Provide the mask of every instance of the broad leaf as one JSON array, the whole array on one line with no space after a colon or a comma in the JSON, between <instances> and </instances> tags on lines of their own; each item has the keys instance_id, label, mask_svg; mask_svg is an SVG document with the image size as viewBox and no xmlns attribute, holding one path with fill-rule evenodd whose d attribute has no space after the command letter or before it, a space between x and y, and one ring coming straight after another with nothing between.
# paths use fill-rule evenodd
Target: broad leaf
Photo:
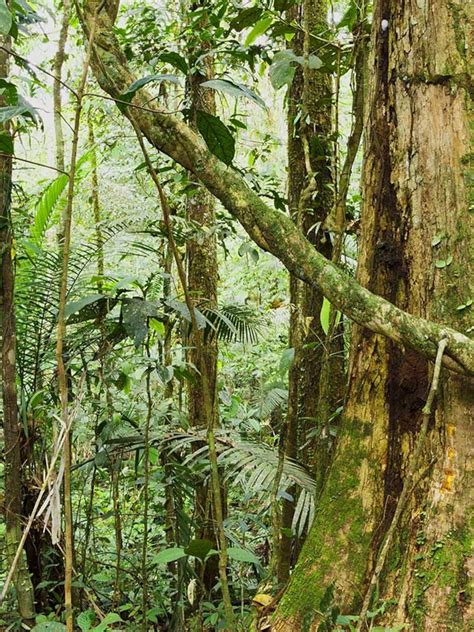
<instances>
[{"instance_id":1,"label":"broad leaf","mask_svg":"<svg viewBox=\"0 0 474 632\"><path fill-rule=\"evenodd\" d=\"M237 31L241 31L250 26L254 25L258 21L264 11L260 8L254 5L254 7L246 8L240 11L238 15L230 21L230 28Z\"/></svg>"},{"instance_id":2,"label":"broad leaf","mask_svg":"<svg viewBox=\"0 0 474 632\"><path fill-rule=\"evenodd\" d=\"M228 128L219 118L203 111L198 110L196 116L196 121L198 129L205 141L210 151L218 158L227 165L231 164L235 154L235 140Z\"/></svg>"},{"instance_id":3,"label":"broad leaf","mask_svg":"<svg viewBox=\"0 0 474 632\"><path fill-rule=\"evenodd\" d=\"M196 557L203 561L209 553L215 546L213 542L207 539L195 539L190 541L189 545L183 551L188 555Z\"/></svg>"},{"instance_id":4,"label":"broad leaf","mask_svg":"<svg viewBox=\"0 0 474 632\"><path fill-rule=\"evenodd\" d=\"M281 355L280 362L280 372L286 372L290 368L294 360L295 354L295 349L292 347L284 350Z\"/></svg>"},{"instance_id":5,"label":"broad leaf","mask_svg":"<svg viewBox=\"0 0 474 632\"><path fill-rule=\"evenodd\" d=\"M259 560L254 553L246 549L238 547L229 547L227 550L228 557L236 561L243 562L258 564Z\"/></svg>"},{"instance_id":6,"label":"broad leaf","mask_svg":"<svg viewBox=\"0 0 474 632\"><path fill-rule=\"evenodd\" d=\"M320 322L323 330L326 335L328 334L329 328L331 303L324 297L322 307L320 313Z\"/></svg>"},{"instance_id":7,"label":"broad leaf","mask_svg":"<svg viewBox=\"0 0 474 632\"><path fill-rule=\"evenodd\" d=\"M189 322L192 322L191 314L186 303L175 299L170 299L163 302L170 307L186 320ZM203 329L207 325L208 321L202 313L196 308L194 308L194 315L199 329Z\"/></svg>"},{"instance_id":8,"label":"broad leaf","mask_svg":"<svg viewBox=\"0 0 474 632\"><path fill-rule=\"evenodd\" d=\"M8 35L12 26L12 22L13 22L11 13L9 10L5 0L0 0L0 34L4 36Z\"/></svg>"},{"instance_id":9,"label":"broad leaf","mask_svg":"<svg viewBox=\"0 0 474 632\"><path fill-rule=\"evenodd\" d=\"M0 124L3 124L16 117L21 116L29 118L36 123L38 119L36 110L25 98L18 94L17 104L1 107L0 108Z\"/></svg>"},{"instance_id":10,"label":"broad leaf","mask_svg":"<svg viewBox=\"0 0 474 632\"><path fill-rule=\"evenodd\" d=\"M92 628L91 632L103 632L111 625L123 621L121 617L116 613L112 612L107 614L100 624Z\"/></svg>"},{"instance_id":11,"label":"broad leaf","mask_svg":"<svg viewBox=\"0 0 474 632\"><path fill-rule=\"evenodd\" d=\"M91 610L87 610L87 611L80 613L77 618L77 624L80 628L82 632L89 632L96 619L94 612Z\"/></svg>"},{"instance_id":12,"label":"broad leaf","mask_svg":"<svg viewBox=\"0 0 474 632\"><path fill-rule=\"evenodd\" d=\"M320 315L320 320L323 331L327 335L329 331L330 320L331 308L331 303L324 297ZM337 327L340 321L341 317L341 312L337 311L335 319L335 326Z\"/></svg>"},{"instance_id":13,"label":"broad leaf","mask_svg":"<svg viewBox=\"0 0 474 632\"><path fill-rule=\"evenodd\" d=\"M245 85L231 81L227 79L214 79L202 83L200 87L206 87L226 93L237 98L242 97L249 99L253 101L262 108L266 109L266 105L262 98L256 94Z\"/></svg>"},{"instance_id":14,"label":"broad leaf","mask_svg":"<svg viewBox=\"0 0 474 632\"><path fill-rule=\"evenodd\" d=\"M314 55L309 55L307 62L303 56L298 56L291 50L283 50L275 54L272 61L269 72L270 80L274 89L279 89L285 85L290 85L293 80L296 70L295 64L303 66L307 63L309 68L315 70L322 67L322 61Z\"/></svg>"},{"instance_id":15,"label":"broad leaf","mask_svg":"<svg viewBox=\"0 0 474 632\"><path fill-rule=\"evenodd\" d=\"M68 303L65 308L65 312L64 314L66 318L75 313L78 312L85 307L91 304L96 302L105 296L101 294L94 294L92 295L86 296L76 301Z\"/></svg>"},{"instance_id":16,"label":"broad leaf","mask_svg":"<svg viewBox=\"0 0 474 632\"><path fill-rule=\"evenodd\" d=\"M154 75L149 75L137 80L131 84L123 94L119 98L120 101L130 102L138 90L150 83L153 82L161 83L163 81L169 81L175 83L179 83L179 79L176 75L162 74L152 74ZM123 110L126 106L119 102L117 104L119 109Z\"/></svg>"},{"instance_id":17,"label":"broad leaf","mask_svg":"<svg viewBox=\"0 0 474 632\"><path fill-rule=\"evenodd\" d=\"M64 624L50 621L48 621L39 623L32 628L31 632L66 632L66 627Z\"/></svg>"},{"instance_id":18,"label":"broad leaf","mask_svg":"<svg viewBox=\"0 0 474 632\"><path fill-rule=\"evenodd\" d=\"M180 547L175 547L171 548L162 550L152 558L154 563L159 564L165 564L176 561L186 556L184 549Z\"/></svg>"},{"instance_id":19,"label":"broad leaf","mask_svg":"<svg viewBox=\"0 0 474 632\"><path fill-rule=\"evenodd\" d=\"M351 0L350 4L338 25L337 24L338 30L346 26L350 31L354 27L357 17L358 12L357 7L355 0Z\"/></svg>"},{"instance_id":20,"label":"broad leaf","mask_svg":"<svg viewBox=\"0 0 474 632\"><path fill-rule=\"evenodd\" d=\"M272 15L261 18L255 25L247 36L245 40L245 46L250 46L257 38L265 33L273 23L273 17Z\"/></svg>"},{"instance_id":21,"label":"broad leaf","mask_svg":"<svg viewBox=\"0 0 474 632\"><path fill-rule=\"evenodd\" d=\"M188 65L186 59L178 53L173 51L163 53L159 56L159 60L163 62L168 63L178 70L179 70L185 74L187 74L188 70Z\"/></svg>"},{"instance_id":22,"label":"broad leaf","mask_svg":"<svg viewBox=\"0 0 474 632\"><path fill-rule=\"evenodd\" d=\"M14 150L12 137L7 134L4 133L0 134L0 153L5 154L12 155Z\"/></svg>"},{"instance_id":23,"label":"broad leaf","mask_svg":"<svg viewBox=\"0 0 474 632\"><path fill-rule=\"evenodd\" d=\"M148 317L157 317L157 307L153 303L137 298L132 298L123 300L122 316L123 314L123 323L128 335L132 337L136 347L143 343L148 332Z\"/></svg>"}]
</instances>

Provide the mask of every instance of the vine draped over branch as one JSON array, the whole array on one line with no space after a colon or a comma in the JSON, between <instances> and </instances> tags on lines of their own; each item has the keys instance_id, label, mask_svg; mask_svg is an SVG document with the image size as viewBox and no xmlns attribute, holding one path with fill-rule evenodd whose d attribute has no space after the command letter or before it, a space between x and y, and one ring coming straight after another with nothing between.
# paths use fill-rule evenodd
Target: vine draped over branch
<instances>
[{"instance_id":1,"label":"vine draped over branch","mask_svg":"<svg viewBox=\"0 0 474 632\"><path fill-rule=\"evenodd\" d=\"M474 376L474 341L465 335L449 327L411 315L364 288L336 265L317 252L288 216L266 205L237 172L220 161L209 152L203 140L178 118L157 109L153 113L142 108L149 105L152 96L144 90L140 90L132 100L132 106L123 113L130 118L130 111L133 107L133 118L143 134L153 146L193 173L204 185L242 225L249 235L260 247L276 256L292 274L320 290L327 299L348 318L375 333L386 336L397 343L415 350L432 361L436 358L439 339L446 338L447 346L442 363L450 369L462 374ZM96 10L100 10L91 64L95 76L102 89L113 98L118 99L136 79L129 70L125 56L113 31L118 5L117 0L86 0L84 10L80 17L87 38Z\"/></svg>"}]
</instances>

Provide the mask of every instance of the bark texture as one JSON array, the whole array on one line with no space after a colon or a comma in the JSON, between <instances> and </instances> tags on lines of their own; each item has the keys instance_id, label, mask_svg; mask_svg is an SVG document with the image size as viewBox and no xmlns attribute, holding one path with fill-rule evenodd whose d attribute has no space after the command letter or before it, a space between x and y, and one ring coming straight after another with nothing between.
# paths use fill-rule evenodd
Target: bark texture
<instances>
[{"instance_id":1,"label":"bark texture","mask_svg":"<svg viewBox=\"0 0 474 632\"><path fill-rule=\"evenodd\" d=\"M465 280L472 278L473 229L468 199L469 119L469 60L465 44L472 11L464 3L439 0L431 3L379 0L374 8L373 51L364 173L364 204L358 281L366 288L418 316L456 325L460 331L472 329L472 311L460 308L472 293ZM345 613L357 614L376 561L379 547L395 511L421 420L430 380L431 367L424 357L359 327L354 330L351 353L349 394L335 459L314 524L275 620L274 630L317 630L327 603L337 604ZM442 374L436 410L432 417L422 463L401 526L380 581L379 603L393 598L396 602L377 623L405 623L410 630L464 631L469 627L468 582L470 568L468 515L472 508L472 434L469 442L474 392L470 379L446 373Z\"/></svg>"},{"instance_id":2,"label":"bark texture","mask_svg":"<svg viewBox=\"0 0 474 632\"><path fill-rule=\"evenodd\" d=\"M6 535L6 552L9 563L13 560L21 537L22 529L21 525L23 505L21 448L23 435L18 413L16 381L16 328L14 295L15 287L13 241L11 216L12 174L12 157L3 154L0 158L0 257L1 261L0 296L1 364L4 449L4 500ZM24 624L32 624L35 614L34 593L24 553L20 559L13 578L19 614ZM0 72L2 77L8 77L8 56L9 38L6 43L2 38L2 43L6 48L0 52ZM1 125L1 132L10 137L9 129ZM0 105L4 106L5 100L0 96Z\"/></svg>"},{"instance_id":3,"label":"bark texture","mask_svg":"<svg viewBox=\"0 0 474 632\"><path fill-rule=\"evenodd\" d=\"M322 227L333 206L330 135L332 130L332 93L330 76L309 68L297 69L288 94L288 194L290 215L297 226L316 249L330 259L333 254L329 235ZM294 460L298 455L298 445L304 442L308 429L313 429L317 423L318 400L322 353L325 336L320 320L323 296L320 290L303 282L292 274L290 278L290 293L291 309L289 333L289 346L294 349L294 360L290 368L285 455ZM291 44L295 55L318 55L320 41L309 34L321 33L322 37L327 36L327 0L306 0L290 10L288 19L296 21L302 27ZM287 581L292 561L292 539L287 535L292 523L295 506L295 500L283 500L277 571L279 585ZM335 409L343 380L333 379L329 394ZM305 461L314 461L313 450L307 449ZM334 363L334 378L341 367Z\"/></svg>"},{"instance_id":4,"label":"bark texture","mask_svg":"<svg viewBox=\"0 0 474 632\"><path fill-rule=\"evenodd\" d=\"M189 127L172 115L156 110L150 111L150 95L144 90L140 90L134 100L134 116L143 133L154 146L194 173L203 183L241 223L254 241L280 259L293 274L320 290L336 308L341 310L347 317L372 331L415 350L425 357L435 359L439 338L444 335L448 338L448 346L444 358L444 365L461 374L474 375L474 342L459 331L407 313L363 287L316 251L286 215L267 206L248 186L237 172L227 167L210 154L203 141ZM110 95L118 100L134 80L112 29L118 7L116 2L99 3L95 0L88 0L85 6L83 25L87 34L97 4L103 6L97 21L97 31L91 63L98 83Z\"/></svg>"},{"instance_id":5,"label":"bark texture","mask_svg":"<svg viewBox=\"0 0 474 632\"><path fill-rule=\"evenodd\" d=\"M218 279L216 238L214 230L215 222L215 202L213 196L197 181L196 187L189 195L187 205L187 219L199 232L194 239L188 239L186 245L188 290L195 305L213 309L217 308L217 283ZM205 428L208 422L207 415L211 413L213 427L218 423L218 409L216 397L216 386L218 349L216 336L206 336L204 330L191 331L188 360L197 369L196 380L188 380L188 415L190 427ZM213 77L213 63L210 54L211 42L197 40L191 35L189 67L198 67L188 78L187 88L190 110L190 127L197 132L196 117L198 110L212 115L216 113L215 94L213 90L200 88L202 83ZM204 483L196 489L196 509L197 537L216 542L216 537L212 512L212 493L209 485ZM209 592L217 582L218 574L218 557L213 555L205 564L198 564L205 590ZM208 394L208 402L203 393L203 383L201 376L205 371ZM206 0L191 4L192 10L206 7ZM202 26L206 28L206 19L203 15ZM210 411L206 411L206 405L210 405ZM190 178L194 177L191 171Z\"/></svg>"}]
</instances>

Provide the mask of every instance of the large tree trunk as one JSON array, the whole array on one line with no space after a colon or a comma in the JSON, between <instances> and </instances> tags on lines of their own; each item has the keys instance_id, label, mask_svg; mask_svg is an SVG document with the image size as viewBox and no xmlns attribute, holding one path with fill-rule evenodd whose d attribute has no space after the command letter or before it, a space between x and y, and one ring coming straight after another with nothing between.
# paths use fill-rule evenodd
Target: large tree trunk
<instances>
[{"instance_id":1,"label":"large tree trunk","mask_svg":"<svg viewBox=\"0 0 474 632\"><path fill-rule=\"evenodd\" d=\"M16 324L15 320L13 242L11 216L12 174L12 157L5 154L0 157L0 252L1 266L0 289L1 364L4 448L4 501L6 532L6 548L7 560L10 564L15 555L18 544L21 538L21 523L23 506L21 449L22 441L22 432L18 414L16 380ZM18 563L14 577L14 581L19 613L24 624L32 624L35 614L34 593L24 553ZM1 42L6 48L0 52L0 68L1 76L8 77L8 48L11 44L9 40ZM10 138L9 129L2 125L1 132ZM4 105L4 100L0 97L0 105Z\"/></svg>"},{"instance_id":2,"label":"large tree trunk","mask_svg":"<svg viewBox=\"0 0 474 632\"><path fill-rule=\"evenodd\" d=\"M429 4L379 0L374 9L372 80L366 142L361 249L357 280L367 288L416 315L452 323L461 331L468 330L469 308L457 309L470 299L466 279L472 278L472 217L469 213L466 171L469 146L466 40L469 17L464 3L437 0ZM362 328L355 328L352 344L349 396L334 463L312 529L275 620L275 630L317 630L332 585L335 601L347 613L358 614L382 541L394 514L422 418L422 410L429 388L431 368L424 358ZM381 600L394 598L398 604L389 608L383 622L407 623L414 630L467 631L468 531L467 522L472 466L469 420L474 400L473 386L467 378L443 373L436 412L432 415L421 467L382 575L379 596Z\"/></svg>"}]
</instances>

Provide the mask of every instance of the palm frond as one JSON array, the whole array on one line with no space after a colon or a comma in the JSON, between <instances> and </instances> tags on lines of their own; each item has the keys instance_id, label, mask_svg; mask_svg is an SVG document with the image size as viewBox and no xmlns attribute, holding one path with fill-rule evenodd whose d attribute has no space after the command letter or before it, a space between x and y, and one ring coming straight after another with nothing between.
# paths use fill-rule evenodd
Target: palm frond
<instances>
[{"instance_id":1,"label":"palm frond","mask_svg":"<svg viewBox=\"0 0 474 632\"><path fill-rule=\"evenodd\" d=\"M282 408L286 406L288 399L288 391L282 383L268 385L262 394L259 404L259 414L260 418L267 418L278 408Z\"/></svg>"},{"instance_id":2,"label":"palm frond","mask_svg":"<svg viewBox=\"0 0 474 632\"><path fill-rule=\"evenodd\" d=\"M259 338L261 328L263 324L263 319L261 315L249 306L233 304L226 304L214 309L206 306L200 306L200 309L212 325L212 329L208 329L208 335L213 335L214 332L223 342L239 342L251 344L256 344Z\"/></svg>"},{"instance_id":3,"label":"palm frond","mask_svg":"<svg viewBox=\"0 0 474 632\"><path fill-rule=\"evenodd\" d=\"M261 442L242 440L234 432L219 430L216 434L216 444L219 464L223 469L226 480L231 481L233 485L241 485L249 495L262 497L267 501L271 496L279 461L278 449ZM316 482L304 466L292 459L285 458L278 492L279 496L288 495L288 490L294 491L295 487L300 489L296 503L292 529L299 534L309 527L314 517L316 492ZM170 453L189 451L183 462L185 466L200 465L206 475L209 469L204 466L208 461L208 448L206 442L206 433L203 429L192 432L175 434L167 438L163 448L168 442Z\"/></svg>"}]
</instances>

